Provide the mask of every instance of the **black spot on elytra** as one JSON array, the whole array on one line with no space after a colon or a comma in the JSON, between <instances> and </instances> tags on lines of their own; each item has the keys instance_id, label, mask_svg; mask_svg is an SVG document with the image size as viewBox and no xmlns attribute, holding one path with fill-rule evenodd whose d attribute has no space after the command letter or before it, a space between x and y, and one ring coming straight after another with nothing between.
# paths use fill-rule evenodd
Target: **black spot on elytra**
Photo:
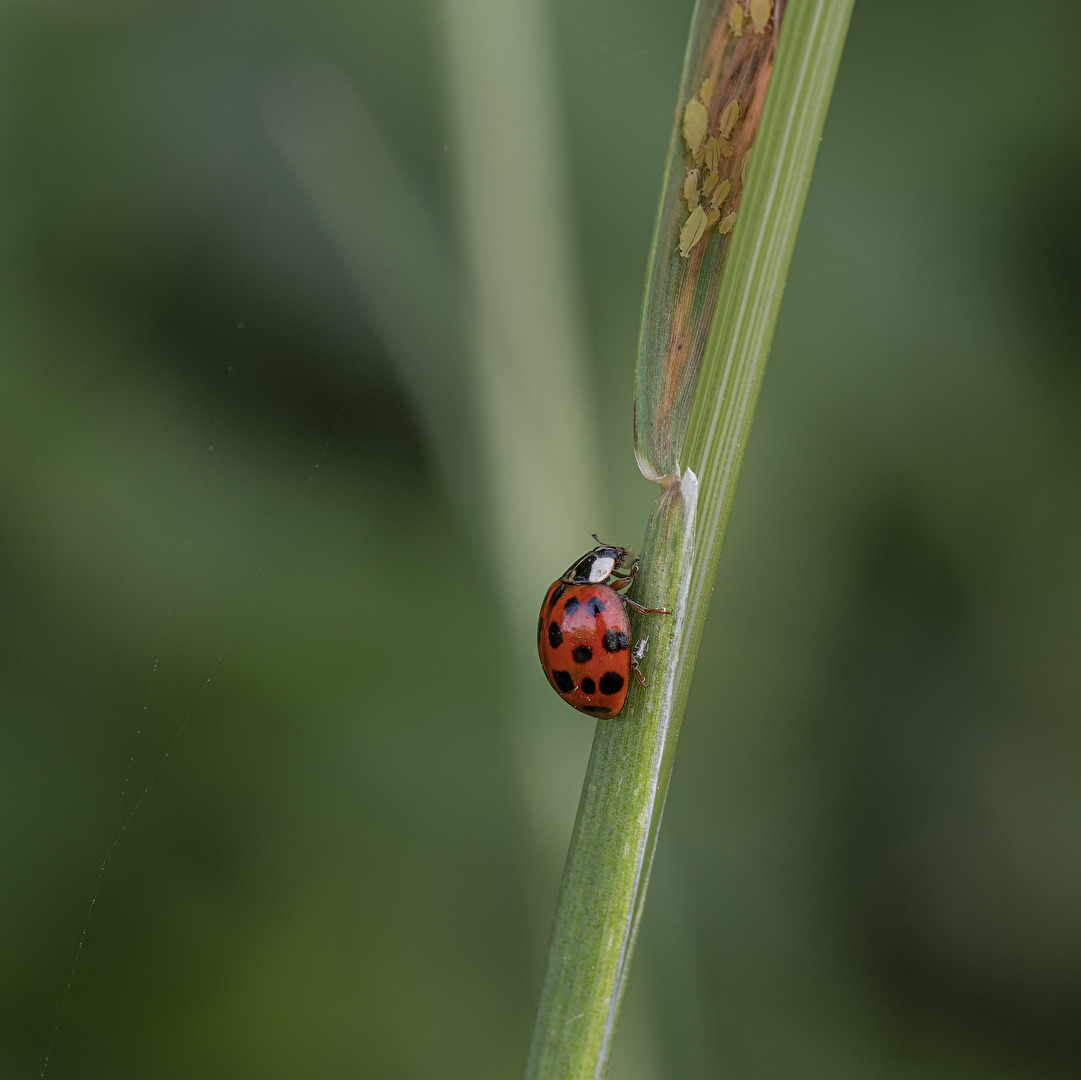
<instances>
[{"instance_id":1,"label":"black spot on elytra","mask_svg":"<svg viewBox=\"0 0 1081 1080\"><path fill-rule=\"evenodd\" d=\"M540 644L542 632L543 624L543 614L538 618L537 635L537 641L538 645Z\"/></svg>"},{"instance_id":2,"label":"black spot on elytra","mask_svg":"<svg viewBox=\"0 0 1081 1080\"><path fill-rule=\"evenodd\" d=\"M549 613L554 609L555 605L562 596L566 589L566 583L561 582L553 592L549 601L548 609Z\"/></svg>"},{"instance_id":3,"label":"black spot on elytra","mask_svg":"<svg viewBox=\"0 0 1081 1080\"><path fill-rule=\"evenodd\" d=\"M615 672L607 672L600 680L600 689L603 694L609 695L617 693L624 686L624 680L622 676Z\"/></svg>"},{"instance_id":4,"label":"black spot on elytra","mask_svg":"<svg viewBox=\"0 0 1081 1080\"><path fill-rule=\"evenodd\" d=\"M593 679L587 677L582 680L580 685L583 692L588 695L592 695L597 690Z\"/></svg>"},{"instance_id":5,"label":"black spot on elytra","mask_svg":"<svg viewBox=\"0 0 1081 1080\"><path fill-rule=\"evenodd\" d=\"M586 663L592 659L592 649L588 646L579 646L574 649L572 654L573 660L577 663L582 664Z\"/></svg>"},{"instance_id":6,"label":"black spot on elytra","mask_svg":"<svg viewBox=\"0 0 1081 1080\"><path fill-rule=\"evenodd\" d=\"M609 708L604 706L585 706L580 710L587 713L603 717L607 717L611 715L613 711Z\"/></svg>"},{"instance_id":7,"label":"black spot on elytra","mask_svg":"<svg viewBox=\"0 0 1081 1080\"><path fill-rule=\"evenodd\" d=\"M574 567L573 578L576 583L583 583L589 581L589 575L593 565L596 560L596 556L591 553L582 558Z\"/></svg>"},{"instance_id":8,"label":"black spot on elytra","mask_svg":"<svg viewBox=\"0 0 1081 1080\"><path fill-rule=\"evenodd\" d=\"M598 598L594 597L589 601L588 609L594 617L598 616L605 610L606 604Z\"/></svg>"},{"instance_id":9,"label":"black spot on elytra","mask_svg":"<svg viewBox=\"0 0 1081 1080\"><path fill-rule=\"evenodd\" d=\"M626 634L615 629L610 629L605 632L603 639L603 646L606 651L611 652L616 652L627 649L628 645L628 640Z\"/></svg>"},{"instance_id":10,"label":"black spot on elytra","mask_svg":"<svg viewBox=\"0 0 1081 1080\"><path fill-rule=\"evenodd\" d=\"M560 693L565 694L570 693L574 688L574 684L570 675L567 671L557 670L552 673L553 679Z\"/></svg>"},{"instance_id":11,"label":"black spot on elytra","mask_svg":"<svg viewBox=\"0 0 1081 1080\"><path fill-rule=\"evenodd\" d=\"M564 610L565 615L571 615L579 606L579 602L578 597L573 597L568 598L565 605Z\"/></svg>"},{"instance_id":12,"label":"black spot on elytra","mask_svg":"<svg viewBox=\"0 0 1081 1080\"><path fill-rule=\"evenodd\" d=\"M562 644L563 636L560 627L556 622L552 621L549 625L548 630L548 637L549 643L552 649L556 649Z\"/></svg>"}]
</instances>

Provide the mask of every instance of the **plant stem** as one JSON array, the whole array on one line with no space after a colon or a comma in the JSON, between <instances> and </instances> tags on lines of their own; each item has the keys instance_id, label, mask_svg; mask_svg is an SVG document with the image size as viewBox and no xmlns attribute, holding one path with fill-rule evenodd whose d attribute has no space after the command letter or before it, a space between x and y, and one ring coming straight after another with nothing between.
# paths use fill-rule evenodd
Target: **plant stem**
<instances>
[{"instance_id":1,"label":"plant stem","mask_svg":"<svg viewBox=\"0 0 1081 1080\"><path fill-rule=\"evenodd\" d=\"M773 329L852 6L852 0L789 0L771 83L754 148L754 159L713 318L682 456L683 478L666 488L649 522L635 597L649 606L675 606L675 616L642 616L635 628L648 634L652 645L643 668L650 688L646 694L632 690L622 716L598 723L558 902L539 1009L526 1072L527 1080L604 1077L640 918L677 739ZM646 619L666 619L664 626L641 623Z\"/></svg>"}]
</instances>

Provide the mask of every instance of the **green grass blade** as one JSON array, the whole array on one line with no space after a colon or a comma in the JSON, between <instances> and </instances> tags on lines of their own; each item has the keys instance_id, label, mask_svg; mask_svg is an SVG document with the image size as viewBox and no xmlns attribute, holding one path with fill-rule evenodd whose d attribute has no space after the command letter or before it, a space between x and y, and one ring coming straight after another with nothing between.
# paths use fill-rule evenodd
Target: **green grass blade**
<instances>
[{"instance_id":1,"label":"green grass blade","mask_svg":"<svg viewBox=\"0 0 1081 1080\"><path fill-rule=\"evenodd\" d=\"M675 683L647 673L648 690L631 689L626 708L618 718L598 722L559 897L545 983L526 1074L527 1078L602 1076L608 1058L643 901L675 746L681 712L672 709ZM675 646L679 639L693 549L696 488L693 473L665 490L651 517L641 564L650 568L635 581L637 599L647 607L667 606L675 615L640 615L633 623L637 637L649 636L648 671L667 671L676 665Z\"/></svg>"},{"instance_id":2,"label":"green grass blade","mask_svg":"<svg viewBox=\"0 0 1081 1080\"><path fill-rule=\"evenodd\" d=\"M684 480L665 490L647 529L636 599L649 605L675 606L676 614L660 626L637 619L635 629L650 636L651 648L643 669L651 687L647 694L633 689L621 717L598 724L555 917L546 973L526 1074L527 1080L604 1077L632 954L679 730L766 358L851 10L852 0L790 0L745 192L710 331L681 460Z\"/></svg>"},{"instance_id":3,"label":"green grass blade","mask_svg":"<svg viewBox=\"0 0 1081 1080\"><path fill-rule=\"evenodd\" d=\"M684 673L693 668L764 370L837 68L854 0L792 0L789 5L764 115L757 139L741 218L717 306L685 444L684 463L697 471L700 479L699 528L690 593L689 637L681 650ZM689 687L680 686L684 698Z\"/></svg>"},{"instance_id":4,"label":"green grass blade","mask_svg":"<svg viewBox=\"0 0 1081 1080\"><path fill-rule=\"evenodd\" d=\"M746 177L770 79L784 12L783 5L774 5L760 28L732 15L743 7L732 0L700 0L694 12L684 67L655 232L644 299L635 384L635 453L644 476L656 480L679 473L683 446L726 260L732 243Z\"/></svg>"}]
</instances>

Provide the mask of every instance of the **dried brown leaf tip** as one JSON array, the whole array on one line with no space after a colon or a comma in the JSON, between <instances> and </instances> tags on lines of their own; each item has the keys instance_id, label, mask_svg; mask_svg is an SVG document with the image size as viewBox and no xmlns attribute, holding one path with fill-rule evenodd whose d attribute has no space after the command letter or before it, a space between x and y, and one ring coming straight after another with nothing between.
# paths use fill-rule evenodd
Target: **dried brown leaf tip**
<instances>
[{"instance_id":1,"label":"dried brown leaf tip","mask_svg":"<svg viewBox=\"0 0 1081 1080\"><path fill-rule=\"evenodd\" d=\"M739 196L746 182L747 164L772 60L772 42L764 50L761 38L778 18L772 0L753 0L746 6L734 2L716 24L704 65L705 74L695 95L683 106L682 129L686 158L686 170L682 195L687 204L687 216L679 232L679 253L687 259L715 224L720 235L728 235L734 225ZM731 196L732 205L724 213L726 200Z\"/></svg>"}]
</instances>

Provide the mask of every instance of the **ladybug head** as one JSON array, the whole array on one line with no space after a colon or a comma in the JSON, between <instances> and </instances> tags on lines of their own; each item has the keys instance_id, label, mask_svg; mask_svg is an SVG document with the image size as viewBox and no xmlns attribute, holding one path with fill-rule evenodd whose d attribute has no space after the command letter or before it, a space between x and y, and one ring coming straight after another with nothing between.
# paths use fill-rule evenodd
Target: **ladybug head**
<instances>
[{"instance_id":1,"label":"ladybug head","mask_svg":"<svg viewBox=\"0 0 1081 1080\"><path fill-rule=\"evenodd\" d=\"M634 560L633 550L627 548L605 545L598 542L598 546L575 562L563 576L562 580L570 584L595 584L606 583L615 571L631 565Z\"/></svg>"}]
</instances>

